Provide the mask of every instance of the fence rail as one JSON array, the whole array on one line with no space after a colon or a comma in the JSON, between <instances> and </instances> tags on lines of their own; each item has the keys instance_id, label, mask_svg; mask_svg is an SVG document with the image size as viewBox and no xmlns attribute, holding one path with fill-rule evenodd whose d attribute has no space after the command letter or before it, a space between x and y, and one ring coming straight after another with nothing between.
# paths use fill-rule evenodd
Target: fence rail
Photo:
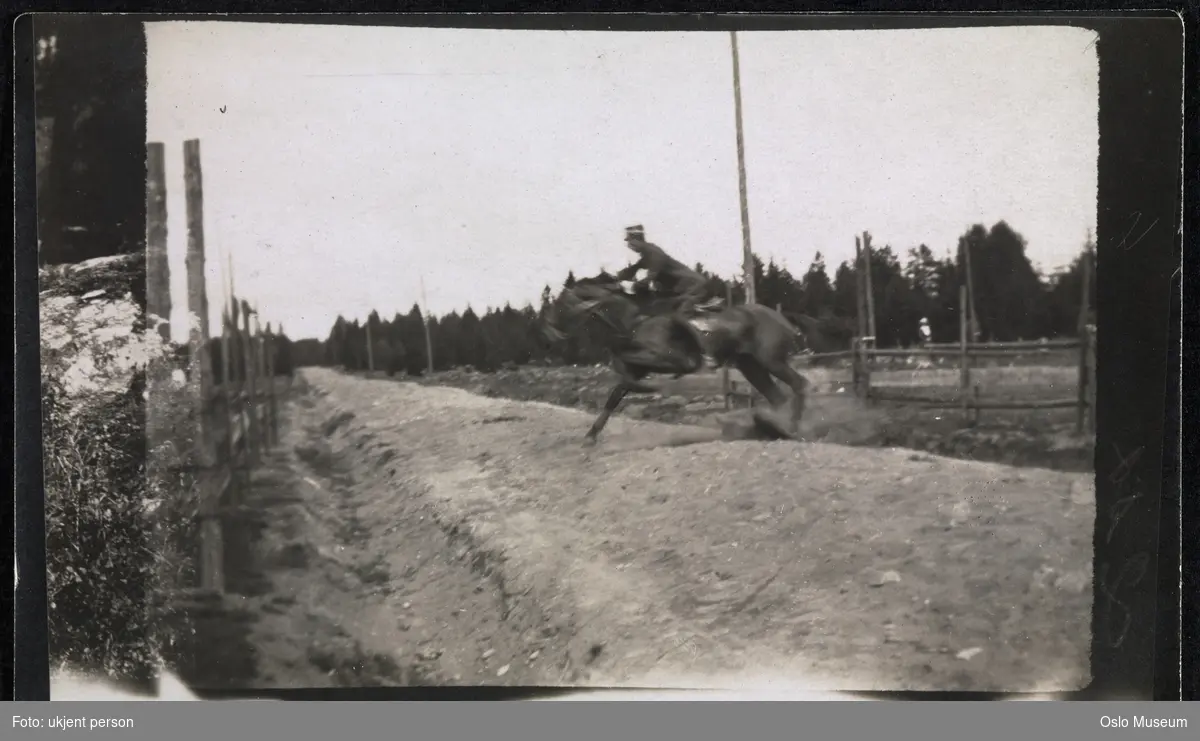
<instances>
[{"instance_id":1,"label":"fence rail","mask_svg":"<svg viewBox=\"0 0 1200 741\"><path fill-rule=\"evenodd\" d=\"M186 378L193 403L194 446L191 466L199 504L200 536L198 562L200 588L220 592L225 590L225 557L224 518L241 506L251 470L268 448L278 441L278 398L290 385L290 378L276 378L274 364L275 336L270 325L260 327L256 308L230 291L230 303L223 307L221 334L214 341L209 332L209 305L205 274L205 243L203 229L203 192L199 140L187 140L183 146L187 220L187 303L190 317ZM167 247L167 225L164 145L160 143L147 143L147 310L156 320L163 339L170 338L171 297ZM170 429L152 421L148 426L151 449L156 449ZM160 369L153 374L154 383L164 383L169 374ZM219 351L220 363L214 362L214 351Z\"/></svg>"}]
</instances>

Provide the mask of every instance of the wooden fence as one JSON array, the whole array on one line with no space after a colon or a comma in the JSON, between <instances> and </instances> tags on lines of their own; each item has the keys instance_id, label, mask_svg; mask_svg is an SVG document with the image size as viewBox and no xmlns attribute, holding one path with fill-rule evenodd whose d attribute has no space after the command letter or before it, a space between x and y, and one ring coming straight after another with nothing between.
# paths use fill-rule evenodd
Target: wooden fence
<instances>
[{"instance_id":1,"label":"wooden fence","mask_svg":"<svg viewBox=\"0 0 1200 741\"><path fill-rule=\"evenodd\" d=\"M983 410L1076 409L1076 433L1095 432L1096 344L1095 326L1089 322L1089 298L1094 259L1089 250L1082 263L1082 292L1076 338L1007 342L972 342L977 333L968 285L960 287L960 335L958 343L928 343L918 348L875 348L873 307L869 299L869 278L859 278L859 336L853 339L851 348L845 351L807 355L805 360L847 360L851 367L851 386L858 397L869 402L886 402L942 408L960 408L966 425L976 425ZM972 381L974 361L984 358L1011 358L1052 351L1075 351L1078 357L1076 395L1058 398L1009 400L989 399L982 395L980 386ZM872 385L872 371L878 360L885 358L908 358L931 359L936 357L954 357L958 359L958 395L953 398L900 394L888 391L886 386ZM723 382L726 409L735 406L738 400L744 400L754 407L759 395L751 389L731 380L725 370ZM862 243L856 239L857 258L869 267L869 236L864 233Z\"/></svg>"},{"instance_id":2,"label":"wooden fence","mask_svg":"<svg viewBox=\"0 0 1200 741\"><path fill-rule=\"evenodd\" d=\"M260 327L256 308L232 295L222 312L222 332L217 339L210 338L208 297L205 276L202 177L199 140L187 140L183 145L187 218L187 298L190 321L187 360L188 397L192 400L193 445L191 463L184 467L193 472L197 495L200 538L198 564L200 589L225 591L224 522L240 513L250 472L269 448L278 442L278 398L291 381L286 377L277 380L274 365L274 334L270 325ZM157 322L163 337L169 339L171 303L168 261L164 146L160 143L147 143L147 311ZM152 449L164 441L153 439L168 434L167 427L147 422ZM167 372L152 373L151 394L155 393L155 383L165 383ZM214 364L214 348L219 347L219 370Z\"/></svg>"}]
</instances>

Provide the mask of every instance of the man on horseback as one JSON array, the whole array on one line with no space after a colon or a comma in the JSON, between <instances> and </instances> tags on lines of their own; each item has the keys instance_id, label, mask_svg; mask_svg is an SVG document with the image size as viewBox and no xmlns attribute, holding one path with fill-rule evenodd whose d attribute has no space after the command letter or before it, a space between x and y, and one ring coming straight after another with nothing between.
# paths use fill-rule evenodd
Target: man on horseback
<instances>
[{"instance_id":1,"label":"man on horseback","mask_svg":"<svg viewBox=\"0 0 1200 741\"><path fill-rule=\"evenodd\" d=\"M639 260L617 273L617 279L623 281L633 280L639 270L647 270L647 280L657 283L661 291L680 300L675 310L686 316L698 311L707 311L720 306L720 299L705 300L708 296L707 281L702 275L669 255L660 247L645 240L644 229L640 224L626 228L625 240L628 247L639 255Z\"/></svg>"}]
</instances>

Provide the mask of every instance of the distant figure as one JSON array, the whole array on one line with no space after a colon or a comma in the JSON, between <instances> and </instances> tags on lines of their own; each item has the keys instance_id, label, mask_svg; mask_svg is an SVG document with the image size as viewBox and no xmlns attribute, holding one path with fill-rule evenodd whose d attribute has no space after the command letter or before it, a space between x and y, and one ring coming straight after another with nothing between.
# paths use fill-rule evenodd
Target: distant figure
<instances>
[{"instance_id":1,"label":"distant figure","mask_svg":"<svg viewBox=\"0 0 1200 741\"><path fill-rule=\"evenodd\" d=\"M633 280L639 270L647 270L647 280L656 282L663 292L682 299L676 309L687 316L696 310L705 311L721 306L717 298L707 302L707 280L697 272L669 255L660 247L645 240L644 229L640 224L626 228L625 240L628 247L639 255L639 260L617 273L616 278L621 281Z\"/></svg>"},{"instance_id":2,"label":"distant figure","mask_svg":"<svg viewBox=\"0 0 1200 741\"><path fill-rule=\"evenodd\" d=\"M919 325L920 346L925 347L930 344L932 335L930 326L927 317L921 317ZM935 363L932 355L923 357L917 365L917 370L931 369Z\"/></svg>"}]
</instances>

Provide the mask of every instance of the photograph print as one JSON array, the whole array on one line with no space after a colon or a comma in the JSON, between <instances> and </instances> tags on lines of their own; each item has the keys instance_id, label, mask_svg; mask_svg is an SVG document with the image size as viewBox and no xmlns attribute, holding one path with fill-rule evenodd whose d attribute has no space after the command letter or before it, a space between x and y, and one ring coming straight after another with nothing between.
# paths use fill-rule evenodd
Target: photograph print
<instances>
[{"instance_id":1,"label":"photograph print","mask_svg":"<svg viewBox=\"0 0 1200 741\"><path fill-rule=\"evenodd\" d=\"M49 16L34 23L48 653L56 700L76 697L78 675L113 681L161 676L202 691L480 686L740 690L801 699L880 691L1063 693L1092 684L1098 361L1097 277L1110 239L1098 221L1101 87L1096 30L1059 24L816 30L568 30L142 18L119 26L145 68L121 68L113 44L94 41L98 18ZM123 157L145 183L126 204L111 183ZM123 104L145 125L123 130Z\"/></svg>"}]
</instances>

